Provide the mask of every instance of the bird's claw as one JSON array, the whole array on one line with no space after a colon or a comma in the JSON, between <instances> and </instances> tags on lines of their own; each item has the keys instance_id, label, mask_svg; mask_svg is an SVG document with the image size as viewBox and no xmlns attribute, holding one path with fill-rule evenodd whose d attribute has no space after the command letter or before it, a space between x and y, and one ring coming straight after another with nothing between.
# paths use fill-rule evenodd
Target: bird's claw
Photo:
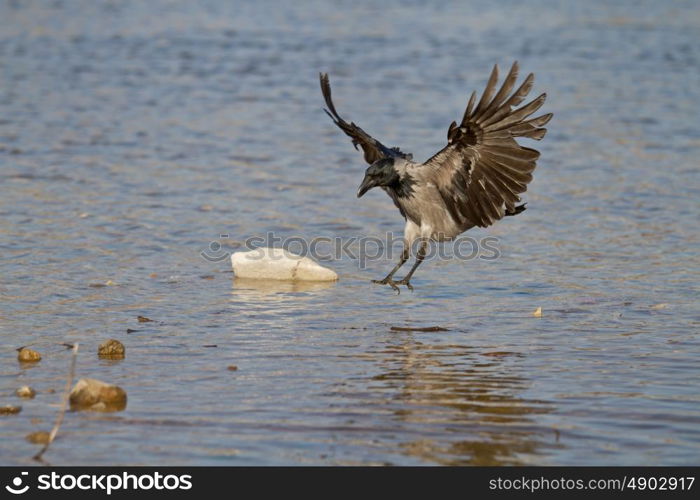
<instances>
[{"instance_id":1,"label":"bird's claw","mask_svg":"<svg viewBox=\"0 0 700 500\"><path fill-rule=\"evenodd\" d=\"M381 280L372 280L372 283L384 285L388 285L400 295L400 290L398 285L405 285L409 290L413 291L414 289L412 285L411 285L409 281L404 279L399 281L395 281L388 277Z\"/></svg>"},{"instance_id":2,"label":"bird's claw","mask_svg":"<svg viewBox=\"0 0 700 500\"><path fill-rule=\"evenodd\" d=\"M394 282L398 285L405 285L407 288L408 289L413 292L414 291L414 287L410 284L410 281L404 278L404 279L401 280L397 282Z\"/></svg>"},{"instance_id":3,"label":"bird's claw","mask_svg":"<svg viewBox=\"0 0 700 500\"><path fill-rule=\"evenodd\" d=\"M388 285L399 294L400 294L400 290L395 282L390 278L385 278L381 280L372 280L372 283L383 285Z\"/></svg>"}]
</instances>

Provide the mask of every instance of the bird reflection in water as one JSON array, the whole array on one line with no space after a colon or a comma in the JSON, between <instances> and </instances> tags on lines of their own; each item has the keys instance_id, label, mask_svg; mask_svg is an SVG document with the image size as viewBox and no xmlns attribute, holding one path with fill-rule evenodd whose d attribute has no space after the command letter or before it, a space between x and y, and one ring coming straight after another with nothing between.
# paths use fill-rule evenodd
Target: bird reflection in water
<instances>
[{"instance_id":1,"label":"bird reflection in water","mask_svg":"<svg viewBox=\"0 0 700 500\"><path fill-rule=\"evenodd\" d=\"M398 426L419 429L420 438L401 443L401 452L429 462L447 465L516 465L528 462L541 448L557 446L555 432L536 423L529 415L548 413L553 409L548 402L523 398L519 395L528 388L528 381L517 374L517 358L524 356L520 353L474 348L462 345L434 344L418 341L413 334L400 334L388 339L378 352L382 373L373 377L383 395L390 391L394 393L390 406L397 406L393 414Z\"/></svg>"}]
</instances>

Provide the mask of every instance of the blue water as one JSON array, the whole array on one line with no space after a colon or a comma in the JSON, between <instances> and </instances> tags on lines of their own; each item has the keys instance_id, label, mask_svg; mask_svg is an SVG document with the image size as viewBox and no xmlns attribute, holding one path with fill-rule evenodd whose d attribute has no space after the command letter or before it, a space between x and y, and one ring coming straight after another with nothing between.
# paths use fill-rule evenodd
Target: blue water
<instances>
[{"instance_id":1,"label":"blue water","mask_svg":"<svg viewBox=\"0 0 700 500\"><path fill-rule=\"evenodd\" d=\"M657 465L696 464L700 455L699 285L700 13L695 2L440 2L172 2L86 2L0 2L0 404L22 404L20 415L0 417L0 464L30 464L36 448L23 437L52 427L71 355L61 343L80 342L77 375L117 383L129 393L127 410L115 413L70 412L45 459L52 464L546 464ZM444 145L448 123L460 118L471 90L482 89L494 62L504 70L517 58L524 73L536 73L534 93L549 93L543 112L555 112L527 198L527 212L469 236L498 238L498 260L431 260L416 272L413 294L371 285L394 265L389 259L373 260L362 269L350 256L324 263L341 274L338 284L306 286L235 281L226 256L251 236L378 237L402 230L402 219L387 196L375 189L359 200L354 197L366 165L323 112L317 73L330 71L338 111L384 141L426 159ZM122 340L128 353L122 362L97 359L97 345L108 337ZM44 360L31 367L18 364L15 349L25 344L41 352ZM32 385L39 394L26 402L13 395L20 385ZM442 332L391 331L391 327L435 326L449 329ZM138 314L155 320L139 324Z\"/></svg>"}]
</instances>

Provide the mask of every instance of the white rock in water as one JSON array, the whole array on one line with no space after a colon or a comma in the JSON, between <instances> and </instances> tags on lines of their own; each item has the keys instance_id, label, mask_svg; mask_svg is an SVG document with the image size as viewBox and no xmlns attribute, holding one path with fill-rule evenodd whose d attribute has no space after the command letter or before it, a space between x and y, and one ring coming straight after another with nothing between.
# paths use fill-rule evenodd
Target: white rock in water
<instances>
[{"instance_id":1,"label":"white rock in water","mask_svg":"<svg viewBox=\"0 0 700 500\"><path fill-rule=\"evenodd\" d=\"M299 256L279 248L259 248L248 252L236 252L231 257L232 264L235 275L240 278L278 280L325 281L338 281L338 275L333 271L320 265L310 258Z\"/></svg>"}]
</instances>

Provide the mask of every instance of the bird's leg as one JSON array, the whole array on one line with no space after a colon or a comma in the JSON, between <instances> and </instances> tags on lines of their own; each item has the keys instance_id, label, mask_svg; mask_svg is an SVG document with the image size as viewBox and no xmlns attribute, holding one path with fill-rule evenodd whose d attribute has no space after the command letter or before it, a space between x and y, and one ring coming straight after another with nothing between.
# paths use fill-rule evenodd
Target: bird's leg
<instances>
[{"instance_id":1,"label":"bird's leg","mask_svg":"<svg viewBox=\"0 0 700 500\"><path fill-rule=\"evenodd\" d=\"M397 285L405 285L409 290L413 291L413 287L410 283L410 280L415 271L425 258L428 242L426 239L423 239L419 250L417 254L416 260L413 266L406 276L402 280L394 282Z\"/></svg>"},{"instance_id":2,"label":"bird's leg","mask_svg":"<svg viewBox=\"0 0 700 500\"><path fill-rule=\"evenodd\" d=\"M409 255L409 248L405 244L399 261L395 266L385 278L381 280L372 280L372 283L385 285L387 284L389 285L400 294L400 289L396 285L393 279L393 276L399 269L408 259Z\"/></svg>"}]
</instances>

